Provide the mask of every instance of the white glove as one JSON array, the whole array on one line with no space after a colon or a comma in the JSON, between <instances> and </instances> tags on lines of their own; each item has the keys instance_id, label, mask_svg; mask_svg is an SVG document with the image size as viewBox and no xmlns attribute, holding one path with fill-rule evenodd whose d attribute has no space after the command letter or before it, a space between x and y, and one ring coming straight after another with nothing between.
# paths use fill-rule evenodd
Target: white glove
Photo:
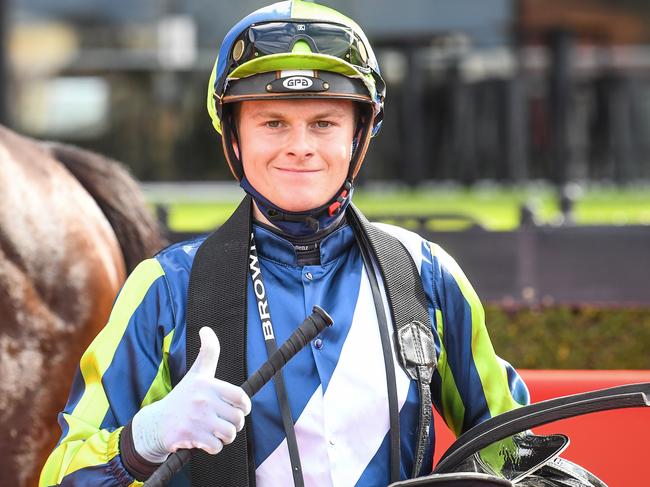
<instances>
[{"instance_id":1,"label":"white glove","mask_svg":"<svg viewBox=\"0 0 650 487\"><path fill-rule=\"evenodd\" d=\"M237 432L244 428L245 416L251 411L251 401L241 387L214 378L220 354L220 345L217 337L213 330L204 326L200 331L201 347L195 362L180 382L164 398L141 409L134 417L131 424L135 450L145 459L154 463L161 463L173 452L179 449L200 448L211 454L215 454L222 450L224 444L233 442Z\"/></svg>"}]
</instances>

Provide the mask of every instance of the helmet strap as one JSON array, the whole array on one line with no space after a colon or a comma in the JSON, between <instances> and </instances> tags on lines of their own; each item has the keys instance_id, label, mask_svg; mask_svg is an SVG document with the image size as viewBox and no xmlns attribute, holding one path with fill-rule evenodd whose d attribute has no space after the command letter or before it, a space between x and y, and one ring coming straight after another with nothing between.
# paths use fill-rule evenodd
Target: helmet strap
<instances>
[{"instance_id":1,"label":"helmet strap","mask_svg":"<svg viewBox=\"0 0 650 487\"><path fill-rule=\"evenodd\" d=\"M236 180L240 182L244 174L243 165L240 158L235 152L233 144L233 140L237 141L238 146L240 146L237 131L236 124L233 118L233 112L230 106L227 104L222 107L222 118L221 122L222 132L222 147L229 167ZM241 146L240 148L240 155L241 153Z\"/></svg>"},{"instance_id":2,"label":"helmet strap","mask_svg":"<svg viewBox=\"0 0 650 487\"><path fill-rule=\"evenodd\" d=\"M349 181L354 181L360 169L362 163L364 159L372 136L373 126L374 111L372 107L368 105L362 105L363 112L360 116L352 146L353 147L351 160L349 168L348 177Z\"/></svg>"},{"instance_id":3,"label":"helmet strap","mask_svg":"<svg viewBox=\"0 0 650 487\"><path fill-rule=\"evenodd\" d=\"M311 236L339 222L351 200L353 191L352 181L346 180L341 188L330 200L320 207L302 212L290 212L283 209L274 204L257 191L244 176L240 181L240 185L254 200L258 208L267 219L286 234L293 237Z\"/></svg>"}]
</instances>

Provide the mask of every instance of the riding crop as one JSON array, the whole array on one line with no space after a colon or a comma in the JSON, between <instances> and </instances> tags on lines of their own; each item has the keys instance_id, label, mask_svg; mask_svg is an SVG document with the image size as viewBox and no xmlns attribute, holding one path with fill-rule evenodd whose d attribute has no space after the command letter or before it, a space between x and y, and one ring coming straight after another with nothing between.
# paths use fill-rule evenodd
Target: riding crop
<instances>
[{"instance_id":1,"label":"riding crop","mask_svg":"<svg viewBox=\"0 0 650 487\"><path fill-rule=\"evenodd\" d=\"M290 360L315 337L333 323L332 319L320 306L314 306L312 312L292 334L280 348L272 354L268 360L240 386L249 397L253 396ZM158 468L144 484L145 487L161 487L167 484L175 474L181 470L191 459L192 449L181 449L170 455Z\"/></svg>"}]
</instances>

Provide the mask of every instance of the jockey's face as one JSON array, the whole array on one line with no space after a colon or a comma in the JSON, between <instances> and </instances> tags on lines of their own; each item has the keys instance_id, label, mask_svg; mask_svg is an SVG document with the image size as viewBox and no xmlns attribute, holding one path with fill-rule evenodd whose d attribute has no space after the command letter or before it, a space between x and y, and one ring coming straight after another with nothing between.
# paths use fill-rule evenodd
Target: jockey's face
<instances>
[{"instance_id":1,"label":"jockey's face","mask_svg":"<svg viewBox=\"0 0 650 487\"><path fill-rule=\"evenodd\" d=\"M353 102L344 100L267 100L242 102L238 112L238 129L244 173L253 187L274 204L287 211L305 211L324 205L342 187L348 172L355 126L355 111Z\"/></svg>"}]
</instances>

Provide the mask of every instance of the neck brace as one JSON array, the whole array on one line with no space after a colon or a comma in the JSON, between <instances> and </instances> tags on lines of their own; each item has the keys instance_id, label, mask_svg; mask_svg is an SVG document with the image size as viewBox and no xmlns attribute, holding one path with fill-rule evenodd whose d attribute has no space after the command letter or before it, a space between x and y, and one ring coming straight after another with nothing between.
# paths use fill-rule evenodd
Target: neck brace
<instances>
[{"instance_id":1,"label":"neck brace","mask_svg":"<svg viewBox=\"0 0 650 487\"><path fill-rule=\"evenodd\" d=\"M353 191L353 186L351 180L346 180L340 190L325 204L317 208L301 212L289 212L275 205L259 193L244 176L240 181L240 185L254 200L258 208L270 222L287 235L293 237L301 237L312 236L317 233L324 230L337 223L344 214L347 207L350 203Z\"/></svg>"}]
</instances>

